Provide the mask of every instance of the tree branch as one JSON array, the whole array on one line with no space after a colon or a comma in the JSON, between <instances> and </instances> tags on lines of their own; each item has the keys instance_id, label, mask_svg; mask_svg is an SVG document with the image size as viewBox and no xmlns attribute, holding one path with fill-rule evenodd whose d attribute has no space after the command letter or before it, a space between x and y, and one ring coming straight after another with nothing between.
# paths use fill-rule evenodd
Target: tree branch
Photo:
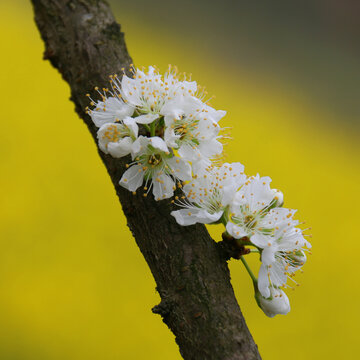
<instances>
[{"instance_id":1,"label":"tree branch","mask_svg":"<svg viewBox=\"0 0 360 360\"><path fill-rule=\"evenodd\" d=\"M204 225L184 227L177 225L170 213L172 204L166 200L155 202L151 196L144 198L139 192L135 195L119 186L118 182L124 170L124 159L116 159L99 151L101 157L111 178L121 203L131 231L154 276L161 299L161 303L153 308L153 312L161 315L164 321L175 335L182 355L185 359L260 359L260 355L248 329L234 295L226 260L229 256L211 239ZM35 19L46 47L44 58L49 60L71 87L71 99L75 104L77 112L86 124L95 140L97 130L84 110L88 103L87 93L97 96L89 90L97 85L106 87L108 83L108 75L119 72L122 67L128 69L132 61L127 51L124 36L114 18L108 5L103 0L32 0L35 14Z\"/></svg>"}]
</instances>

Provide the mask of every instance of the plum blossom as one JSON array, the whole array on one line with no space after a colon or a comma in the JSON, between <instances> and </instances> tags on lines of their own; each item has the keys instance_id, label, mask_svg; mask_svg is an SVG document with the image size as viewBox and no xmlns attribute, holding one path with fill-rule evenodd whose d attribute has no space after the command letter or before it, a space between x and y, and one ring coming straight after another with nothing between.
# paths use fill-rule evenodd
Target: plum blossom
<instances>
[{"instance_id":1,"label":"plum blossom","mask_svg":"<svg viewBox=\"0 0 360 360\"><path fill-rule=\"evenodd\" d=\"M230 210L229 221L227 222L226 229L230 235L237 239L244 237L248 237L252 242L252 238L257 234L262 234L265 236L270 235L274 226L266 217L272 206L276 206L280 195L278 191L270 188L271 179L268 177L261 177L257 175L254 177L250 177L237 193L234 195L234 199L231 205Z\"/></svg>"},{"instance_id":2,"label":"plum blossom","mask_svg":"<svg viewBox=\"0 0 360 360\"><path fill-rule=\"evenodd\" d=\"M286 287L287 279L293 280L294 273L302 267L307 259L305 251L311 248L311 244L306 240L302 230L297 227L298 221L293 219L294 210L284 209L272 209L267 217L275 226L271 236L265 236L258 234L251 239L256 246L262 250L261 258L262 262L259 272L258 279L258 288L262 295L266 297L270 296L270 287Z\"/></svg>"},{"instance_id":3,"label":"plum blossom","mask_svg":"<svg viewBox=\"0 0 360 360\"><path fill-rule=\"evenodd\" d=\"M156 200L166 199L173 196L174 190L176 186L176 181L186 181L191 179L191 165L178 157L171 154L164 140L159 137L147 137L141 136L133 143L132 150L132 155L133 163L129 164L128 168L124 173L120 181L120 185L133 192L137 190L142 185L145 179L144 190L148 193L152 187L153 194Z\"/></svg>"},{"instance_id":4,"label":"plum blossom","mask_svg":"<svg viewBox=\"0 0 360 360\"><path fill-rule=\"evenodd\" d=\"M217 122L227 113L223 111L217 111L211 108L195 97L190 97L178 96L164 105L161 112L164 116L165 126L165 131L164 138L167 144L177 150L181 157L190 161L195 162L205 159L210 159L222 153L223 147L222 143L218 141L220 128Z\"/></svg>"},{"instance_id":5,"label":"plum blossom","mask_svg":"<svg viewBox=\"0 0 360 360\"><path fill-rule=\"evenodd\" d=\"M133 142L135 141L138 135L138 126L133 118L127 117L122 121L114 123L106 123L101 126L97 133L98 143L99 141L99 147L104 153L109 154L116 158L119 158L127 155L131 153L132 151Z\"/></svg>"},{"instance_id":6,"label":"plum blossom","mask_svg":"<svg viewBox=\"0 0 360 360\"><path fill-rule=\"evenodd\" d=\"M87 111L95 125L100 128L103 125L109 123L113 123L117 121L121 121L127 117L132 116L134 112L134 107L127 105L122 99L115 95L108 97L107 89L103 89L103 93L99 92L98 88L95 88L99 93L103 101L94 102L92 99L91 105L96 107L92 109L87 108Z\"/></svg>"},{"instance_id":7,"label":"plum blossom","mask_svg":"<svg viewBox=\"0 0 360 360\"><path fill-rule=\"evenodd\" d=\"M179 224L185 226L197 223L202 223L207 224L219 221L231 202L236 191L245 182L246 178L243 165L239 163L226 163L219 167L214 167L210 169L203 174L194 177L192 181L184 186L183 190L186 197L183 201L176 202L182 209L170 212Z\"/></svg>"},{"instance_id":8,"label":"plum blossom","mask_svg":"<svg viewBox=\"0 0 360 360\"><path fill-rule=\"evenodd\" d=\"M197 84L193 81L180 81L176 73L176 69L172 71L172 69L163 77L155 67L150 66L147 72L132 67L133 79L124 74L120 81L117 77L113 77L114 88L119 93L126 104L136 109L137 115L137 123L150 124L161 116L164 105L178 95L189 96L194 96L197 90Z\"/></svg>"}]
</instances>

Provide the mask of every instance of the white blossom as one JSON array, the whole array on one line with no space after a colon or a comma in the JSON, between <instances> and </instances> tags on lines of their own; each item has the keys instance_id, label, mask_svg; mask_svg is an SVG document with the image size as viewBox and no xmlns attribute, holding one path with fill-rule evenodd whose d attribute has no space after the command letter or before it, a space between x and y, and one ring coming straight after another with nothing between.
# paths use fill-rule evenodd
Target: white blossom
<instances>
[{"instance_id":1,"label":"white blossom","mask_svg":"<svg viewBox=\"0 0 360 360\"><path fill-rule=\"evenodd\" d=\"M304 250L298 249L291 252L277 252L275 255L275 261L271 264L262 263L259 271L258 280L258 288L260 292L263 296L267 297L269 296L271 287L275 286L284 288L288 287L287 280L290 279L296 284L298 283L293 279L294 273L302 267L306 261L306 256Z\"/></svg>"},{"instance_id":2,"label":"white blossom","mask_svg":"<svg viewBox=\"0 0 360 360\"><path fill-rule=\"evenodd\" d=\"M115 88L121 95L125 103L135 108L138 114L136 121L143 124L150 124L161 116L163 106L169 101L178 95L189 96L193 96L197 90L197 86L196 82L180 81L176 75L176 71L171 71L163 76L159 74L158 70L150 66L147 72L133 68L133 79L124 74L120 82L115 76L114 81Z\"/></svg>"},{"instance_id":3,"label":"white blossom","mask_svg":"<svg viewBox=\"0 0 360 360\"><path fill-rule=\"evenodd\" d=\"M192 181L184 186L183 190L186 197L183 201L176 202L183 209L170 212L179 224L185 226L197 223L213 223L219 220L227 209L232 200L234 195L237 190L246 180L246 176L244 173L244 166L239 163L226 163L220 167L214 167L210 169L203 174L194 177Z\"/></svg>"},{"instance_id":4,"label":"white blossom","mask_svg":"<svg viewBox=\"0 0 360 360\"><path fill-rule=\"evenodd\" d=\"M119 158L127 155L131 153L132 151L133 142L135 141L138 135L138 126L133 118L127 116L124 120L116 123L106 123L100 127L97 133L99 147L104 153L108 153L114 157Z\"/></svg>"},{"instance_id":5,"label":"white blossom","mask_svg":"<svg viewBox=\"0 0 360 360\"><path fill-rule=\"evenodd\" d=\"M133 143L132 150L132 157L134 161L124 173L119 184L133 192L137 190L142 185L145 179L144 191L147 191L145 195L152 189L155 199L159 200L172 197L176 186L176 180L187 181L191 179L191 165L182 159L171 154L164 140L159 137L153 137L149 138L141 136Z\"/></svg>"},{"instance_id":6,"label":"white blossom","mask_svg":"<svg viewBox=\"0 0 360 360\"><path fill-rule=\"evenodd\" d=\"M102 101L95 102L92 100L91 104L95 106L95 108L91 110L89 108L87 111L95 125L100 128L103 125L109 123L113 123L117 121L121 121L127 117L132 116L134 112L134 107L127 105L122 99L115 95L108 97L106 89L105 88L103 93L98 92L102 98Z\"/></svg>"},{"instance_id":7,"label":"white blossom","mask_svg":"<svg viewBox=\"0 0 360 360\"><path fill-rule=\"evenodd\" d=\"M275 260L275 255L278 253L287 253L295 251L304 247L311 247L310 243L304 238L301 228L295 227L299 224L298 220L293 219L293 216L297 211L284 208L273 208L264 218L264 220L271 229L268 233L256 233L251 239L252 243L263 250L262 253L262 261L267 264L272 264Z\"/></svg>"},{"instance_id":8,"label":"white blossom","mask_svg":"<svg viewBox=\"0 0 360 360\"><path fill-rule=\"evenodd\" d=\"M230 215L226 227L227 232L232 236L237 239L244 237L248 237L251 241L256 234L262 234L266 236L271 233L274 226L265 218L271 207L276 204L278 193L270 188L271 179L268 177L261 177L257 175L254 177L250 177L237 193L233 194L234 198L230 208Z\"/></svg>"},{"instance_id":9,"label":"white blossom","mask_svg":"<svg viewBox=\"0 0 360 360\"><path fill-rule=\"evenodd\" d=\"M185 96L178 96L165 104L161 111L165 121L165 131L164 138L167 144L177 150L180 156L192 162L200 161L207 158L212 158L221 153L223 149L223 145L217 140L220 129L218 122L226 113L223 111L217 111L211 108L200 100L194 97Z\"/></svg>"},{"instance_id":10,"label":"white blossom","mask_svg":"<svg viewBox=\"0 0 360 360\"><path fill-rule=\"evenodd\" d=\"M307 260L304 250L311 248L311 244L305 239L303 232L300 228L296 227L299 221L293 219L294 210L280 208L275 208L270 211L266 218L274 227L272 233L266 236L262 234L257 234L250 239L258 248L262 249L261 259L262 261L258 277L258 286L259 290L263 296L268 297L270 292L270 287L286 287L288 277L294 282L293 277L294 273L302 267Z\"/></svg>"}]
</instances>

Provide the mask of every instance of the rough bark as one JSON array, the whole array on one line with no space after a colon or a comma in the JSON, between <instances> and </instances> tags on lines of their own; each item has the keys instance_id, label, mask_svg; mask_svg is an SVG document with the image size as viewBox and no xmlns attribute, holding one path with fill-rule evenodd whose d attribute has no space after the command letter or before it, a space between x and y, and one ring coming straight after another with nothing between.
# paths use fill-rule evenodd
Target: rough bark
<instances>
[{"instance_id":1,"label":"rough bark","mask_svg":"<svg viewBox=\"0 0 360 360\"><path fill-rule=\"evenodd\" d=\"M155 202L151 196L144 198L140 192L135 195L119 186L118 182L124 170L125 161L113 158L98 151L107 169L115 188L128 222L129 227L154 276L161 299L161 303L153 308L153 312L161 315L163 320L175 335L183 359L261 359L258 350L247 327L233 292L227 262L230 254L213 241L203 225L184 227L178 226L170 214L172 204L167 200ZM71 86L71 99L75 104L77 112L87 125L94 139L96 139L96 129L84 109L88 104L87 92L97 97L91 90L94 86L107 87L109 74L121 73L121 67L127 69L132 61L127 51L123 35L106 2L101 0L32 0L35 14L35 19L46 47L44 55Z\"/></svg>"}]
</instances>

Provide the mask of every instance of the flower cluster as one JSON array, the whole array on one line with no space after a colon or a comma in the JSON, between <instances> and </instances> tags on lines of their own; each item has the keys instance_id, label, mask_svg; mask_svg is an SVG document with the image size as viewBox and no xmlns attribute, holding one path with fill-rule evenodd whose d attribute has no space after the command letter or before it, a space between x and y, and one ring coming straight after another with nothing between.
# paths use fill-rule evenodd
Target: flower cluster
<instances>
[{"instance_id":1,"label":"flower cluster","mask_svg":"<svg viewBox=\"0 0 360 360\"><path fill-rule=\"evenodd\" d=\"M272 317L278 314L287 314L290 309L289 301L283 289L289 287L289 281L296 283L293 277L306 261L306 253L311 247L298 221L294 219L295 210L283 208L283 194L278 190L270 188L270 177L248 176L244 173L244 166L239 163L219 163L223 150L221 129L218 123L225 115L225 111L214 110L205 99L206 93L200 89L196 82L178 73L176 68L169 66L169 71L162 76L154 66L145 71L131 67L132 78L124 74L120 80L116 75L110 77L111 88L98 90L101 101L91 100L91 106L87 111L98 130L97 135L100 149L115 158L130 156L132 160L126 166L126 170L119 181L120 185L134 193L142 186L146 197L151 189L155 199L160 200L173 197L178 184L184 195L175 197L172 201L178 208L170 213L181 226L196 224L224 224L226 236L236 241L241 247L252 246L253 250L243 251L240 257L253 281L256 301L267 316ZM243 255L251 252L259 253L261 262L258 278L254 276Z\"/></svg>"},{"instance_id":2,"label":"flower cluster","mask_svg":"<svg viewBox=\"0 0 360 360\"><path fill-rule=\"evenodd\" d=\"M262 262L257 279L253 274L246 263L246 267L254 282L256 300L267 316L271 317L277 314L287 314L290 310L289 300L282 289L288 287L287 280L295 281L293 277L295 272L301 268L306 261L305 252L312 247L303 232L298 226L299 222L294 219L295 211L282 207L284 197L280 191L270 188L271 179L267 177L253 176L248 177L243 173L244 167L239 163L224 164L220 167L212 167L184 186L183 190L186 198L177 202L181 209L171 212L180 225L189 225L197 223L223 223L226 228L226 232L241 245L254 247L254 251L260 254Z\"/></svg>"},{"instance_id":3,"label":"flower cluster","mask_svg":"<svg viewBox=\"0 0 360 360\"><path fill-rule=\"evenodd\" d=\"M94 124L99 128L98 133L99 146L102 151L116 158L131 155L132 160L119 182L122 186L133 192L144 184L145 196L151 189L157 201L172 197L178 182L188 181L192 179L192 170L196 168L202 169L208 167L214 158L222 153L223 146L219 140L221 137L218 122L225 115L224 111L215 110L204 101L205 93L200 90L196 82L188 80L185 75L179 76L176 68L169 67L169 70L163 77L155 67L149 67L147 72L132 67L133 78L124 75L119 79L116 75L110 77L111 89L97 89L102 101L91 100L92 109L87 108L87 112L91 117Z\"/></svg>"}]
</instances>

